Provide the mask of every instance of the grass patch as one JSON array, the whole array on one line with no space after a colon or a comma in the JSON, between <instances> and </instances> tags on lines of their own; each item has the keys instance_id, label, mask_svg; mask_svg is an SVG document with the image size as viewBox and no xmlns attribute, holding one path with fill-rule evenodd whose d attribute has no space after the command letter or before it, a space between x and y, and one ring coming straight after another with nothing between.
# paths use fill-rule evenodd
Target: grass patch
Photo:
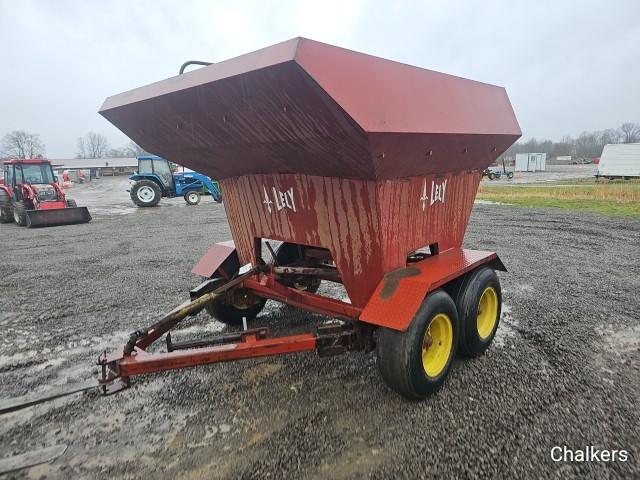
<instances>
[{"instance_id":1,"label":"grass patch","mask_svg":"<svg viewBox=\"0 0 640 480\"><path fill-rule=\"evenodd\" d=\"M539 207L560 208L594 212L603 214L627 216L636 218L640 218L640 181L598 181L589 179L540 185L527 184L508 186L499 186L481 185L478 194L479 199L513 204L526 207Z\"/></svg>"}]
</instances>

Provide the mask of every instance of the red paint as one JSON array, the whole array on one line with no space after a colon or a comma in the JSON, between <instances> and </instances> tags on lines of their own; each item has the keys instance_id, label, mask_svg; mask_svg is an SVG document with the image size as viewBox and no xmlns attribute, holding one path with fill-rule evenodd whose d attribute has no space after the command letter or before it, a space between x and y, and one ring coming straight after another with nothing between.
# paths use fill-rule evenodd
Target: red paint
<instances>
[{"instance_id":1,"label":"red paint","mask_svg":"<svg viewBox=\"0 0 640 480\"><path fill-rule=\"evenodd\" d=\"M106 99L99 112L145 149L221 180L230 226L241 264L256 263L255 239L269 238L329 249L353 305L363 309L385 272L404 266L408 252L435 242L441 250L461 246L482 171L522 134L504 88L498 87L298 38ZM446 182L445 198L422 209L423 191ZM196 271L206 274L225 252L212 253ZM286 202L296 203L294 211Z\"/></svg>"},{"instance_id":2,"label":"red paint","mask_svg":"<svg viewBox=\"0 0 640 480\"><path fill-rule=\"evenodd\" d=\"M66 208L66 205L64 201L49 201L47 202L38 202L38 206L37 209L41 210L62 209Z\"/></svg>"},{"instance_id":3,"label":"red paint","mask_svg":"<svg viewBox=\"0 0 640 480\"><path fill-rule=\"evenodd\" d=\"M192 270L194 274L209 278L235 250L235 246L233 241L228 241L224 242L220 242L213 245L205 254Z\"/></svg>"},{"instance_id":4,"label":"red paint","mask_svg":"<svg viewBox=\"0 0 640 480\"><path fill-rule=\"evenodd\" d=\"M407 267L418 270L414 274L400 278L397 282L397 286L391 288L392 293L389 297L382 294L384 287L394 276L398 275L398 271L389 272L380 282L368 303L360 315L360 321L398 330L405 330L415 315L427 292L431 292L463 274L481 265L495 262L504 269L496 254L492 252L475 251L458 248L451 249L418 262L414 263Z\"/></svg>"},{"instance_id":5,"label":"red paint","mask_svg":"<svg viewBox=\"0 0 640 480\"><path fill-rule=\"evenodd\" d=\"M12 200L15 196L14 188L19 191L20 195L18 198L23 201L27 209L43 210L52 209L67 208L65 194L58 184L54 182L49 185L55 189L57 201L39 201L35 187L28 183L19 183L23 180L16 178L16 186L2 184L0 189L4 190ZM12 159L1 162L3 165L12 166L24 164L33 165L45 165L50 167L50 161L42 159Z\"/></svg>"},{"instance_id":6,"label":"red paint","mask_svg":"<svg viewBox=\"0 0 640 480\"><path fill-rule=\"evenodd\" d=\"M437 242L442 250L461 245L481 174L477 172L464 172L376 182L300 175L250 175L221 181L225 197L225 206L241 264L256 263L254 238L269 238L329 249L353 305L363 309L385 272L403 267L410 252ZM293 192L296 211L286 206L280 209L276 202L280 192ZM432 187L445 183L444 201L431 202ZM422 202L425 185L427 198Z\"/></svg>"},{"instance_id":7,"label":"red paint","mask_svg":"<svg viewBox=\"0 0 640 480\"><path fill-rule=\"evenodd\" d=\"M331 317L352 320L357 319L361 312L361 308L355 307L351 304L330 298L309 293L286 287L274 281L274 277L264 275L256 279L248 279L243 282L243 286L250 289L259 296L278 301L282 303Z\"/></svg>"},{"instance_id":8,"label":"red paint","mask_svg":"<svg viewBox=\"0 0 640 480\"><path fill-rule=\"evenodd\" d=\"M202 348L176 351L168 353L159 353L147 354L143 351L136 350L135 354L118 358L109 357L109 362L116 361L119 368L119 376L126 378L142 374L189 367L227 361L315 350L316 346L316 336L311 334L302 334L289 336L262 339L258 339L253 335L246 336L242 342Z\"/></svg>"},{"instance_id":9,"label":"red paint","mask_svg":"<svg viewBox=\"0 0 640 480\"><path fill-rule=\"evenodd\" d=\"M522 134L504 88L407 65L301 38L297 38L144 87L108 98L99 112L145 149L219 179L259 173L296 173L317 176L374 180L424 175L459 170L486 168Z\"/></svg>"},{"instance_id":10,"label":"red paint","mask_svg":"<svg viewBox=\"0 0 640 480\"><path fill-rule=\"evenodd\" d=\"M298 38L106 99L99 112L143 148L220 180L234 244L213 246L194 269L197 274L209 277L236 248L241 264L263 265L231 288L245 287L257 295L330 316L401 330L406 329L426 294L480 265L502 266L495 253L463 250L461 246L483 169L489 166L522 134L504 89ZM285 287L259 258L260 239L274 239L328 250L349 296L349 303ZM316 335L305 334L277 339L259 339L250 335L242 342L162 354L139 353L118 360L122 376L243 358L316 349ZM433 244L440 253L407 266L407 256L417 249ZM166 325L137 342L143 349L175 325ZM359 324L357 329L365 338L356 347L372 346L371 328Z\"/></svg>"}]
</instances>

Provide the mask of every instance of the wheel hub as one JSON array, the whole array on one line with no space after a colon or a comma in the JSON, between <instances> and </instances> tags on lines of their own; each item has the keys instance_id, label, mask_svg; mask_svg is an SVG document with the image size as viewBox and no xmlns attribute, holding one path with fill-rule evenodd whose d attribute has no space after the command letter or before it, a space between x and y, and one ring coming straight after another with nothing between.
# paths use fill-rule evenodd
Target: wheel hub
<instances>
[{"instance_id":1,"label":"wheel hub","mask_svg":"<svg viewBox=\"0 0 640 480\"><path fill-rule=\"evenodd\" d=\"M147 203L153 200L155 196L155 193L151 187L147 186L143 186L138 189L137 193L137 197L143 202Z\"/></svg>"},{"instance_id":2,"label":"wheel hub","mask_svg":"<svg viewBox=\"0 0 640 480\"><path fill-rule=\"evenodd\" d=\"M437 377L445 368L449 360L453 346L453 328L450 317L443 313L438 313L431 321L423 339L422 348L422 358L423 368L426 374L430 377Z\"/></svg>"},{"instance_id":3,"label":"wheel hub","mask_svg":"<svg viewBox=\"0 0 640 480\"><path fill-rule=\"evenodd\" d=\"M497 293L493 287L487 287L482 294L478 305L477 316L477 329L479 337L483 340L489 337L494 330L497 321L498 311L498 297Z\"/></svg>"}]
</instances>

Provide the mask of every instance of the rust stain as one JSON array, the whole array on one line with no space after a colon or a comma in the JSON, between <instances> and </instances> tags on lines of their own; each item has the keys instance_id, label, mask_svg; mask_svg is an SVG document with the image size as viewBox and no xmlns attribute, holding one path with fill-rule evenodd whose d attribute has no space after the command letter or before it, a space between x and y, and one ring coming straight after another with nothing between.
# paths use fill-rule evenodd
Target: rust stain
<instances>
[{"instance_id":1,"label":"rust stain","mask_svg":"<svg viewBox=\"0 0 640 480\"><path fill-rule=\"evenodd\" d=\"M231 229L242 264L255 263L254 238L267 238L329 249L353 305L362 308L366 305L386 272L405 268L407 255L412 251L438 241L440 251L461 246L481 174L473 171L433 175L401 179L376 181L313 176L300 174L259 174L223 179L221 183L225 194L225 204ZM265 189L274 201L274 190L286 192L294 189L296 212L289 208L277 209L274 202L270 213L264 197ZM429 196L432 182L441 183L447 181L447 186L444 200L422 207L421 199L425 186Z\"/></svg>"},{"instance_id":2,"label":"rust stain","mask_svg":"<svg viewBox=\"0 0 640 480\"><path fill-rule=\"evenodd\" d=\"M383 286L379 295L381 300L385 300L391 297L397 289L401 279L420 275L421 271L415 267L409 267L400 269L390 272L383 277Z\"/></svg>"}]
</instances>

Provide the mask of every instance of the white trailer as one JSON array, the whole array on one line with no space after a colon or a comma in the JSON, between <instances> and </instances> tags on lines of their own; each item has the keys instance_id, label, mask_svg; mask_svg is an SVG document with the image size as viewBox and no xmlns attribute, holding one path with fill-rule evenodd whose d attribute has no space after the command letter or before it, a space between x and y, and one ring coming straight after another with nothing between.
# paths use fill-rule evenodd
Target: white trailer
<instances>
[{"instance_id":1,"label":"white trailer","mask_svg":"<svg viewBox=\"0 0 640 480\"><path fill-rule=\"evenodd\" d=\"M605 145L598 165L598 171L595 177L618 178L623 178L640 177L640 143L633 143L629 144L609 144Z\"/></svg>"},{"instance_id":2,"label":"white trailer","mask_svg":"<svg viewBox=\"0 0 640 480\"><path fill-rule=\"evenodd\" d=\"M515 171L527 172L546 171L546 153L522 153L520 154L516 154Z\"/></svg>"}]
</instances>

